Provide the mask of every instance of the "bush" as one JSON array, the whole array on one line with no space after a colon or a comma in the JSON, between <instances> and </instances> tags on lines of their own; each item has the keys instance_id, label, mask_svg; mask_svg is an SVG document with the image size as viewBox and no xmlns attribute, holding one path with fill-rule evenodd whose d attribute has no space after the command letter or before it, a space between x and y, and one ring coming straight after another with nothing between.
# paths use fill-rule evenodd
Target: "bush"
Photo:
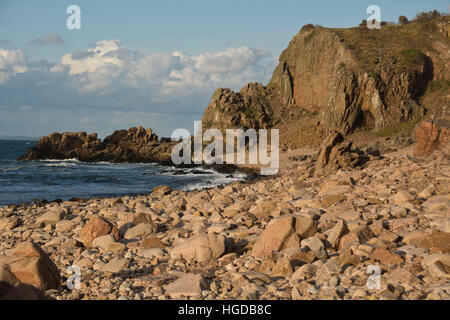
<instances>
[{"instance_id":1,"label":"bush","mask_svg":"<svg viewBox=\"0 0 450 320\"><path fill-rule=\"evenodd\" d=\"M366 27L367 25L367 20L365 19L363 19L361 23L358 25L361 27Z\"/></svg>"},{"instance_id":2,"label":"bush","mask_svg":"<svg viewBox=\"0 0 450 320\"><path fill-rule=\"evenodd\" d=\"M405 49L400 52L403 57L404 57L406 61L417 62L418 62L422 54L419 50L413 49Z\"/></svg>"},{"instance_id":3,"label":"bush","mask_svg":"<svg viewBox=\"0 0 450 320\"><path fill-rule=\"evenodd\" d=\"M391 25L395 25L395 23L393 22L385 21L381 21L380 25L383 26Z\"/></svg>"},{"instance_id":4,"label":"bush","mask_svg":"<svg viewBox=\"0 0 450 320\"><path fill-rule=\"evenodd\" d=\"M400 15L398 20L400 25L404 25L409 23L409 21L407 17L402 15L401 17Z\"/></svg>"},{"instance_id":5,"label":"bush","mask_svg":"<svg viewBox=\"0 0 450 320\"><path fill-rule=\"evenodd\" d=\"M433 32L437 30L437 27L435 23L431 21L427 22L426 22L422 24L422 27L424 31L429 32Z\"/></svg>"},{"instance_id":6,"label":"bush","mask_svg":"<svg viewBox=\"0 0 450 320\"><path fill-rule=\"evenodd\" d=\"M434 19L439 17L442 15L436 10L433 11L417 13L415 20L419 21L420 22L426 22L432 19Z\"/></svg>"},{"instance_id":7,"label":"bush","mask_svg":"<svg viewBox=\"0 0 450 320\"><path fill-rule=\"evenodd\" d=\"M311 30L312 30L316 27L312 24L308 24L304 25L301 29L300 32L305 32Z\"/></svg>"}]
</instances>

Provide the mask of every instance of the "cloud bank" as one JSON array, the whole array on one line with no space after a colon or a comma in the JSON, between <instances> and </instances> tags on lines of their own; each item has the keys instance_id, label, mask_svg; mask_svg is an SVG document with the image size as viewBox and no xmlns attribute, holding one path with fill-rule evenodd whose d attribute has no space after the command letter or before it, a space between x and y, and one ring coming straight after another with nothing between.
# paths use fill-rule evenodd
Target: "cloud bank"
<instances>
[{"instance_id":1,"label":"cloud bank","mask_svg":"<svg viewBox=\"0 0 450 320\"><path fill-rule=\"evenodd\" d=\"M0 120L0 126L7 125L16 135L18 130L35 130L34 135L48 133L52 131L75 130L97 131L104 135L115 129L136 125L141 125L154 128L159 135L169 135L174 128L192 125L192 121L200 118L212 94L217 87L226 87L238 90L247 83L256 81L266 83L269 79L275 65L272 55L264 48L253 48L247 47L229 48L220 52L191 55L180 52L148 54L129 49L118 40L103 40L96 43L95 47L65 54L58 63L30 61L22 51L0 49L0 95L4 98L0 102Z\"/></svg>"}]
</instances>

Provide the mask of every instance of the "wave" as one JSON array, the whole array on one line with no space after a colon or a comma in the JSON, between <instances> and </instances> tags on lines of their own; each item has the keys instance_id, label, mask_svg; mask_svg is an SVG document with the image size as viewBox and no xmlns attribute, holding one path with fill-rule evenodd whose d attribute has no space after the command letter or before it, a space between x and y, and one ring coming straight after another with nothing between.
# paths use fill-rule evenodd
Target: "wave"
<instances>
[{"instance_id":1,"label":"wave","mask_svg":"<svg viewBox=\"0 0 450 320\"><path fill-rule=\"evenodd\" d=\"M52 199L60 198L66 200L74 197L93 198L106 196L111 197L139 194L148 194L156 185L169 185L175 189L188 191L215 187L228 184L234 181L245 180L247 174L239 173L221 173L212 168L206 168L198 166L185 168L152 163L137 163L83 162L76 159L48 159L36 161L25 162L12 160L0 162L0 206L12 203L25 203L35 198Z\"/></svg>"},{"instance_id":2,"label":"wave","mask_svg":"<svg viewBox=\"0 0 450 320\"><path fill-rule=\"evenodd\" d=\"M17 166L19 167L12 167L0 168L3 171L16 171L21 169L25 167L22 166Z\"/></svg>"},{"instance_id":3,"label":"wave","mask_svg":"<svg viewBox=\"0 0 450 320\"><path fill-rule=\"evenodd\" d=\"M76 165L75 163L66 162L63 162L59 163L45 164L42 166L49 167L72 167Z\"/></svg>"},{"instance_id":4,"label":"wave","mask_svg":"<svg viewBox=\"0 0 450 320\"><path fill-rule=\"evenodd\" d=\"M81 163L81 161L75 158L71 158L67 159L49 159L35 160L38 162L72 162Z\"/></svg>"},{"instance_id":5,"label":"wave","mask_svg":"<svg viewBox=\"0 0 450 320\"><path fill-rule=\"evenodd\" d=\"M226 185L235 181L243 181L247 178L246 174L227 175L221 174L216 174L213 179L207 181L197 182L192 183L180 188L180 190L185 191L201 190L207 188L211 188Z\"/></svg>"}]
</instances>

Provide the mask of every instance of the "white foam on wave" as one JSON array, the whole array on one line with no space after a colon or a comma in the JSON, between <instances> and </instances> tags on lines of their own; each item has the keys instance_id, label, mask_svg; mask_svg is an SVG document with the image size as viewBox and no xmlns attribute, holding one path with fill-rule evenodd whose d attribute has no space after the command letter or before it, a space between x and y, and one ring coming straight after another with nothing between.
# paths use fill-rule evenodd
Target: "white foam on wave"
<instances>
[{"instance_id":1,"label":"white foam on wave","mask_svg":"<svg viewBox=\"0 0 450 320\"><path fill-rule=\"evenodd\" d=\"M212 179L205 182L198 182L192 183L180 188L183 191L188 191L201 190L207 188L212 188L220 186L224 186L235 181L245 181L248 175L242 173L236 174L232 174L231 176L215 172L216 173L212 175Z\"/></svg>"},{"instance_id":2,"label":"white foam on wave","mask_svg":"<svg viewBox=\"0 0 450 320\"><path fill-rule=\"evenodd\" d=\"M19 167L12 167L0 168L2 171L15 171L19 170L23 168L23 166Z\"/></svg>"},{"instance_id":3,"label":"white foam on wave","mask_svg":"<svg viewBox=\"0 0 450 320\"><path fill-rule=\"evenodd\" d=\"M83 163L76 159L67 159L65 160L43 160L39 161L44 165L42 166L51 167L71 167Z\"/></svg>"},{"instance_id":4,"label":"white foam on wave","mask_svg":"<svg viewBox=\"0 0 450 320\"><path fill-rule=\"evenodd\" d=\"M68 159L47 159L37 160L35 161L42 162L73 162L80 163L81 161L75 158L70 158Z\"/></svg>"},{"instance_id":5,"label":"white foam on wave","mask_svg":"<svg viewBox=\"0 0 450 320\"><path fill-rule=\"evenodd\" d=\"M43 165L46 167L71 167L75 165L74 163L62 162L61 163L45 164Z\"/></svg>"}]
</instances>

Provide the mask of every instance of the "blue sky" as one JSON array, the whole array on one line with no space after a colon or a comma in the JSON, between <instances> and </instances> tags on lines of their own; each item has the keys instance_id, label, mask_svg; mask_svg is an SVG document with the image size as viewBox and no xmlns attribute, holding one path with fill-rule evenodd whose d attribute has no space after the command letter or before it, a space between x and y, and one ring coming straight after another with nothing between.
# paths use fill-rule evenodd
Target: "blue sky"
<instances>
[{"instance_id":1,"label":"blue sky","mask_svg":"<svg viewBox=\"0 0 450 320\"><path fill-rule=\"evenodd\" d=\"M374 1L296 1L292 0L268 1L263 0L219 1L209 0L169 1L41 0L0 0L0 48L7 59L3 63L4 78L0 83L0 135L41 135L56 131L97 131L103 136L113 130L135 125L155 128L159 135L169 135L174 127L191 127L193 120L200 118L216 86L238 89L250 81L268 82L278 56L302 25L312 23L330 27L349 27L357 25L367 17L366 8L372 4L380 5L382 20L397 21L399 14L412 18L418 12L436 9L447 13L449 2L444 0ZM66 25L66 7L76 3L81 9L81 30L67 30ZM62 43L43 45L38 41L49 35L59 36ZM73 58L79 53L87 54L90 47L90 68L82 66L82 61ZM2 64L0 59L0 76L2 71Z\"/></svg>"}]
</instances>

